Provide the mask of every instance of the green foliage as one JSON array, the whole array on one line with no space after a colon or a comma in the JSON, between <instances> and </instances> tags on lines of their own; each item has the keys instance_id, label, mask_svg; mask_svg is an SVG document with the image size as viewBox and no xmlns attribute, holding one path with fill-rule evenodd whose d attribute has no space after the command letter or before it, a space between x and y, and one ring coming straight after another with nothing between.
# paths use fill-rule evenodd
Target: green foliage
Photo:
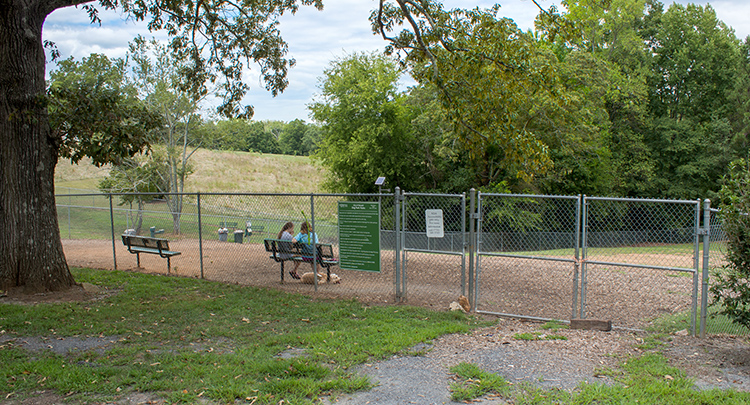
<instances>
[{"instance_id":1,"label":"green foliage","mask_svg":"<svg viewBox=\"0 0 750 405\"><path fill-rule=\"evenodd\" d=\"M653 54L654 64L650 78L650 88L651 108L656 116L677 119L690 117L697 122L706 122L716 116L725 117L731 105L728 99L737 73L736 69L739 55L738 42L731 29L718 19L714 11L710 6L672 4L660 19L659 28L649 40L650 50Z\"/></svg>"},{"instance_id":2,"label":"green foliage","mask_svg":"<svg viewBox=\"0 0 750 405\"><path fill-rule=\"evenodd\" d=\"M382 29L389 29L409 18L420 21L419 26L411 26L390 41L394 49L406 52L405 60L417 82L434 85L439 91L439 98L458 139L468 153L480 186L518 175L526 179L550 165L546 146L528 125L529 121L541 117L546 106L534 101L545 100L555 105L563 94L553 94L554 62L537 47L531 35L520 32L511 20L496 17L498 8L487 10L443 10L439 3L427 2L422 8L410 5L405 8L389 6L383 14L389 18L383 22Z\"/></svg>"},{"instance_id":3,"label":"green foliage","mask_svg":"<svg viewBox=\"0 0 750 405\"><path fill-rule=\"evenodd\" d=\"M60 62L57 69L50 73L50 81L48 89L49 101L48 112L54 138L59 142L58 156L69 158L76 164L85 156L91 157L93 164L99 166L112 163L118 163L124 158L128 158L148 149L151 140L150 136L153 130L161 126L163 121L156 112L137 98L137 91L127 80L125 64L121 59L110 60L104 55L94 54L78 62L71 58Z\"/></svg>"},{"instance_id":4,"label":"green foliage","mask_svg":"<svg viewBox=\"0 0 750 405\"><path fill-rule=\"evenodd\" d=\"M721 190L721 206L720 217L722 221L722 227L726 235L726 258L727 262L722 271L715 273L715 280L710 284L714 302L721 305L720 314L725 315L733 322L746 327L750 327L750 215L750 167L747 160L743 159L731 163Z\"/></svg>"},{"instance_id":5,"label":"green foliage","mask_svg":"<svg viewBox=\"0 0 750 405\"><path fill-rule=\"evenodd\" d=\"M281 149L275 136L269 131L265 130L265 124L261 122L252 122L242 119L230 119L228 120L221 120L204 124L204 129L207 135L203 143L204 147L212 149L239 151L249 151L263 153L277 154L281 153Z\"/></svg>"},{"instance_id":6,"label":"green foliage","mask_svg":"<svg viewBox=\"0 0 750 405\"><path fill-rule=\"evenodd\" d=\"M305 156L313 152L316 146L317 142L318 131L313 126L309 126L302 120L296 119L285 125L279 136L279 143L282 153L289 155L301 155Z\"/></svg>"},{"instance_id":7,"label":"green foliage","mask_svg":"<svg viewBox=\"0 0 750 405\"><path fill-rule=\"evenodd\" d=\"M151 31L165 30L171 36L167 47L179 70L177 86L196 99L208 93L210 87L215 87L217 96L224 99L217 112L226 117L241 115L245 118L251 118L253 111L251 106L238 107L249 86L242 82L243 73L248 65L255 63L260 69L260 76L267 90L276 95L284 90L288 84L286 76L289 68L295 64L295 60L285 58L288 48L277 27L280 16L286 12L296 13L300 5L312 5L321 10L323 6L321 0L269 0L260 2L253 0L242 0L238 2L220 2L209 5L199 2L148 0L127 0L116 2L99 0L102 9L120 10L127 16L137 21L148 21L148 26ZM95 5L85 5L92 23L100 22ZM74 4L65 3L56 7L63 7Z\"/></svg>"},{"instance_id":8,"label":"green foliage","mask_svg":"<svg viewBox=\"0 0 750 405\"><path fill-rule=\"evenodd\" d=\"M401 73L394 61L388 57L362 53L349 56L331 63L321 83L321 98L309 106L315 120L321 123L321 134L320 149L312 156L330 171L326 184L330 190L350 192L373 192L378 190L373 181L380 176L386 176L387 185L398 186L410 190L418 190L425 170L418 152L418 146L410 125L411 116L404 104L404 96L398 92L397 83Z\"/></svg>"}]
</instances>

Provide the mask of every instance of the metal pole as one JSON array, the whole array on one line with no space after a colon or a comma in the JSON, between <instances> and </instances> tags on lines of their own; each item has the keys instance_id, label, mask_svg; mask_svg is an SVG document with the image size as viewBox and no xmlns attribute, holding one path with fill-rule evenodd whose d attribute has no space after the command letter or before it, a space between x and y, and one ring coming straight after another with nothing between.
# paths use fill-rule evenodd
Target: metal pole
<instances>
[{"instance_id":1,"label":"metal pole","mask_svg":"<svg viewBox=\"0 0 750 405\"><path fill-rule=\"evenodd\" d=\"M578 302L579 284L580 258L580 250L581 218L581 201L582 197L579 193L576 205L574 240L574 259L575 257L573 280L573 291L572 314L572 319L576 319L576 310Z\"/></svg>"},{"instance_id":2,"label":"metal pole","mask_svg":"<svg viewBox=\"0 0 750 405\"><path fill-rule=\"evenodd\" d=\"M395 233L394 262L395 274L394 283L396 295L396 300L400 302L402 294L400 287L401 285L400 280L401 274L400 263L401 241L400 218L400 202L399 197L400 191L400 187L395 187L394 198L394 229Z\"/></svg>"},{"instance_id":3,"label":"metal pole","mask_svg":"<svg viewBox=\"0 0 750 405\"><path fill-rule=\"evenodd\" d=\"M691 304L691 336L696 336L698 293L698 274L700 262L699 254L700 236L702 232L700 225L700 210L701 212L700 198L695 206L694 231L694 243L693 284Z\"/></svg>"},{"instance_id":4,"label":"metal pole","mask_svg":"<svg viewBox=\"0 0 750 405\"><path fill-rule=\"evenodd\" d=\"M197 195L198 226L199 246L200 268L200 275L201 279L204 279L204 267L202 237L202 224L201 201L201 195L199 192Z\"/></svg>"},{"instance_id":5,"label":"metal pole","mask_svg":"<svg viewBox=\"0 0 750 405\"><path fill-rule=\"evenodd\" d=\"M114 221L113 208L112 194L110 192L109 197L110 218L111 224L111 234L113 257L114 269L117 270L116 254L115 247Z\"/></svg>"},{"instance_id":6,"label":"metal pole","mask_svg":"<svg viewBox=\"0 0 750 405\"><path fill-rule=\"evenodd\" d=\"M475 221L477 217L476 210L476 189L472 188L470 191L470 205L469 238L469 242L468 246L469 252L469 264L468 277L469 281L468 290L468 297L470 300L470 305L472 310L476 310L475 281L475 267L474 258L477 248L476 244Z\"/></svg>"},{"instance_id":7,"label":"metal pole","mask_svg":"<svg viewBox=\"0 0 750 405\"><path fill-rule=\"evenodd\" d=\"M465 193L462 193L461 218L462 252L461 275L461 294L465 296L466 294L466 227L466 197ZM451 235L451 252L455 251L454 250L454 235Z\"/></svg>"},{"instance_id":8,"label":"metal pole","mask_svg":"<svg viewBox=\"0 0 750 405\"><path fill-rule=\"evenodd\" d=\"M579 319L585 319L586 292L587 284L587 265L586 261L587 257L587 245L588 223L587 217L588 213L588 204L586 200L586 195L583 195L582 208L582 236L581 269L581 285L580 306Z\"/></svg>"},{"instance_id":9,"label":"metal pole","mask_svg":"<svg viewBox=\"0 0 750 405\"><path fill-rule=\"evenodd\" d=\"M314 276L314 283L315 287L314 289L317 293L318 289L317 264L318 264L317 247L317 242L315 238L316 235L315 230L315 222L314 199L314 194L310 194L311 220L311 230L312 234L308 236L308 240L312 242L313 246L313 260L311 265Z\"/></svg>"},{"instance_id":10,"label":"metal pole","mask_svg":"<svg viewBox=\"0 0 750 405\"><path fill-rule=\"evenodd\" d=\"M406 232L408 231L407 224L407 215L408 203L404 192L402 190L400 197L402 202L401 217L401 231L402 229L401 238L401 288L401 302L406 302L407 298L407 255L405 239L406 239Z\"/></svg>"},{"instance_id":11,"label":"metal pole","mask_svg":"<svg viewBox=\"0 0 750 405\"><path fill-rule=\"evenodd\" d=\"M705 231L703 235L703 269L702 278L701 301L700 337L705 339L706 329L707 312L708 298L709 268L710 235L710 221L711 203L709 199L704 200L704 229Z\"/></svg>"}]
</instances>

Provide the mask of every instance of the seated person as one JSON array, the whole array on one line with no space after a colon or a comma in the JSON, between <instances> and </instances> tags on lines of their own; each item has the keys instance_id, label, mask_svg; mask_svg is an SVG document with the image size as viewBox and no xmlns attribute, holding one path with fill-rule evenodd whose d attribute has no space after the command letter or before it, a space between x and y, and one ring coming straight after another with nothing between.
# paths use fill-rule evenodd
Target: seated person
<instances>
[{"instance_id":1,"label":"seated person","mask_svg":"<svg viewBox=\"0 0 750 405\"><path fill-rule=\"evenodd\" d=\"M303 252L303 261L310 262L314 261L315 244L318 243L318 238L316 234L311 234L309 231L309 225L307 222L303 222L300 227L300 231L292 240L293 242L303 244L302 250ZM294 270L290 274L293 278L298 279L299 277L297 270L301 262L297 261L296 260ZM319 270L316 262L316 272Z\"/></svg>"},{"instance_id":2,"label":"seated person","mask_svg":"<svg viewBox=\"0 0 750 405\"><path fill-rule=\"evenodd\" d=\"M291 247L293 240L294 225L291 221L284 224L277 237L278 240L283 241L289 241L287 242L278 242L279 252L279 257L283 260L287 260L292 258ZM296 271L289 271L289 275L295 279L301 278L296 274Z\"/></svg>"}]
</instances>

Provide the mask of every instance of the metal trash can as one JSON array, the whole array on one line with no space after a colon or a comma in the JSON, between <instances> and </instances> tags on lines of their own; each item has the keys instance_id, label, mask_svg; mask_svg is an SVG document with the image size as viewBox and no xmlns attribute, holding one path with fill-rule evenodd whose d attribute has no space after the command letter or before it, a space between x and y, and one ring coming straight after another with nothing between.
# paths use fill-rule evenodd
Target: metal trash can
<instances>
[{"instance_id":1,"label":"metal trash can","mask_svg":"<svg viewBox=\"0 0 750 405\"><path fill-rule=\"evenodd\" d=\"M218 231L219 241L226 242L228 237L228 229L224 228L219 228Z\"/></svg>"},{"instance_id":2,"label":"metal trash can","mask_svg":"<svg viewBox=\"0 0 750 405\"><path fill-rule=\"evenodd\" d=\"M243 243L243 239L244 231L240 230L235 230L234 233L234 242L237 243Z\"/></svg>"}]
</instances>

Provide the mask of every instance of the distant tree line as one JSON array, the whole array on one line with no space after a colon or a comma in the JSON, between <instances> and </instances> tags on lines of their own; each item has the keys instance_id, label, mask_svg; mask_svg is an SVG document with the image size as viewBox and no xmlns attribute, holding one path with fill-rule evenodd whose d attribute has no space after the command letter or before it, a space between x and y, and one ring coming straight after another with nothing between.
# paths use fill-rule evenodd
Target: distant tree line
<instances>
[{"instance_id":1,"label":"distant tree line","mask_svg":"<svg viewBox=\"0 0 750 405\"><path fill-rule=\"evenodd\" d=\"M253 121L242 119L229 119L227 120L207 121L202 125L200 130L203 138L203 147L216 150L227 150L265 153L307 156L316 150L320 137L320 128L313 124L308 124L298 118L288 123L281 121Z\"/></svg>"}]
</instances>

